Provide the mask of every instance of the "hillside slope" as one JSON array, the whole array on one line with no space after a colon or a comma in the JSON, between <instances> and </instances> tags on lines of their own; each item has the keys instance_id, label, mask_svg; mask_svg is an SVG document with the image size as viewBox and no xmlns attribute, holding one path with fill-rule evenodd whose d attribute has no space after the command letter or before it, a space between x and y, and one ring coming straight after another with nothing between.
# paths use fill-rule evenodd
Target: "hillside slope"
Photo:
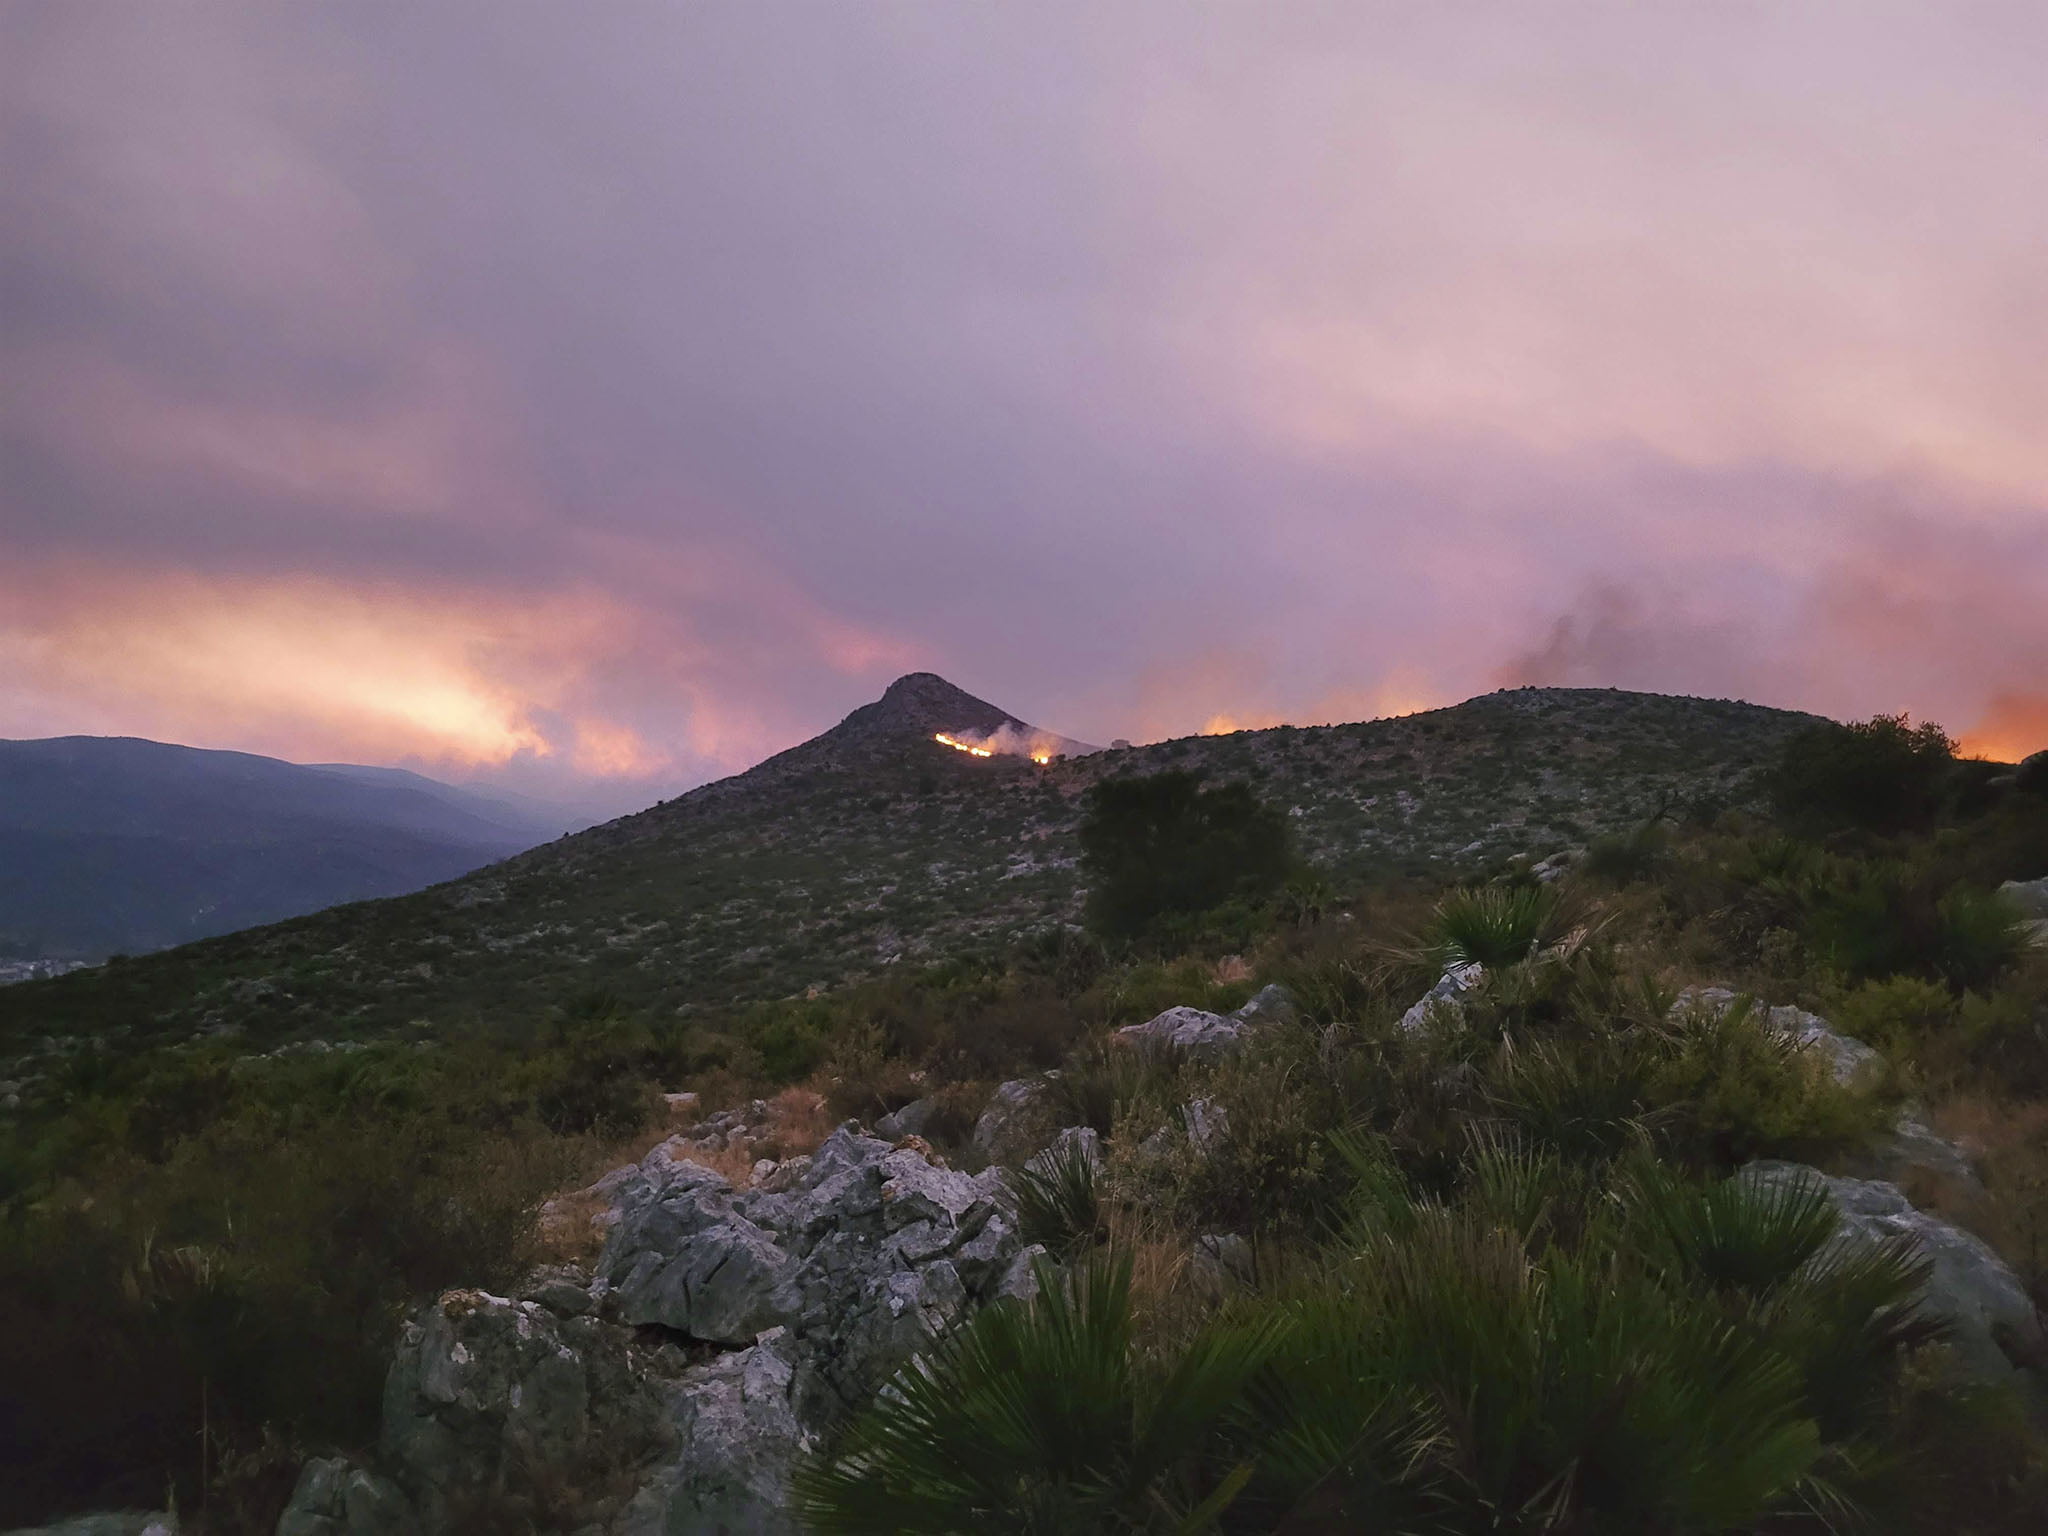
<instances>
[{"instance_id":1,"label":"hillside slope","mask_svg":"<svg viewBox=\"0 0 2048 1536\"><path fill-rule=\"evenodd\" d=\"M903 679L835 728L744 773L417 895L340 909L97 971L0 990L0 1037L117 1028L150 1035L243 1030L258 1041L513 1025L598 994L662 1012L793 994L1076 916L1075 831L1082 793L1102 776L1189 767L1220 781L1242 777L1289 811L1304 852L1341 879L1476 868L1514 853L1541 853L1631 824L1664 802L1740 799L1759 765L1811 717L1740 703L1591 690L1517 690L1418 715L1324 728L1280 728L1093 753L1038 765L1021 756L972 757L935 742L934 733L1034 728L926 673Z\"/></svg>"},{"instance_id":2,"label":"hillside slope","mask_svg":"<svg viewBox=\"0 0 2048 1536\"><path fill-rule=\"evenodd\" d=\"M554 835L558 828L536 823L529 813L407 773L337 766L307 767L251 754L206 750L130 738L68 737L0 743L0 958L88 958L161 948L350 902L414 890L488 864Z\"/></svg>"}]
</instances>

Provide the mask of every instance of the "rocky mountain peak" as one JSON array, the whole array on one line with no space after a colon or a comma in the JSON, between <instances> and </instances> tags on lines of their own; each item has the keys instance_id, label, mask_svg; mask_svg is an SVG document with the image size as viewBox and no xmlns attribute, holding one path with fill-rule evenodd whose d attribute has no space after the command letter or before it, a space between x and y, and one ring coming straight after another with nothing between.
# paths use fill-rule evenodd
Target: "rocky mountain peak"
<instances>
[{"instance_id":1,"label":"rocky mountain peak","mask_svg":"<svg viewBox=\"0 0 2048 1536\"><path fill-rule=\"evenodd\" d=\"M1026 723L931 672L910 673L892 682L879 699L852 712L832 733L865 736L901 734L927 736L935 732L994 731L1006 725L1027 729Z\"/></svg>"}]
</instances>

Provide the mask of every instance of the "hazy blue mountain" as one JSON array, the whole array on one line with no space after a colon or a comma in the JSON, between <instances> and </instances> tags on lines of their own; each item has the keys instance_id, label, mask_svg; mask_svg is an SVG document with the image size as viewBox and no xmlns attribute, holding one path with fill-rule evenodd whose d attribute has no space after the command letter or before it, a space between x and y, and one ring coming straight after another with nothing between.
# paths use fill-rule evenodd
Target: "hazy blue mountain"
<instances>
[{"instance_id":1,"label":"hazy blue mountain","mask_svg":"<svg viewBox=\"0 0 2048 1536\"><path fill-rule=\"evenodd\" d=\"M0 959L85 958L154 949L316 911L334 904L419 890L548 840L572 824L537 807L478 795L403 771L339 765L303 766L251 754L198 749L133 738L68 737L0 743Z\"/></svg>"}]
</instances>

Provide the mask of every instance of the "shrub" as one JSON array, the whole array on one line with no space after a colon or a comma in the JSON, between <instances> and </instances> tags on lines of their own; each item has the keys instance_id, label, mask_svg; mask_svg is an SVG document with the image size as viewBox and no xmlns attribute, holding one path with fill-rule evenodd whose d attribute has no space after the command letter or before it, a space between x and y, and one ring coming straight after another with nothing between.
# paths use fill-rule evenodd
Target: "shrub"
<instances>
[{"instance_id":1,"label":"shrub","mask_svg":"<svg viewBox=\"0 0 2048 1536\"><path fill-rule=\"evenodd\" d=\"M1436 953L1444 964L1480 963L1492 968L1508 967L1528 957L1547 936L1559 909L1555 892L1541 886L1494 886L1456 892L1439 903L1434 916L1433 939Z\"/></svg>"},{"instance_id":2,"label":"shrub","mask_svg":"<svg viewBox=\"0 0 2048 1536\"><path fill-rule=\"evenodd\" d=\"M1722 1011L1697 1005L1681 1011L1669 1030L1664 1058L1649 1077L1646 1098L1660 1144L1683 1160L1704 1167L1731 1168L1761 1156L1797 1156L1857 1145L1886 1128L1893 1108L1875 1088L1838 1085L1827 1062L1779 1032L1745 999Z\"/></svg>"},{"instance_id":3,"label":"shrub","mask_svg":"<svg viewBox=\"0 0 2048 1536\"><path fill-rule=\"evenodd\" d=\"M1619 886L1645 879L1664 866L1670 859L1670 835L1660 812L1628 832L1594 839L1577 868L1581 874Z\"/></svg>"},{"instance_id":4,"label":"shrub","mask_svg":"<svg viewBox=\"0 0 2048 1536\"><path fill-rule=\"evenodd\" d=\"M1881 716L1856 724L1823 723L1793 737L1784 746L1772 778L1773 798L1780 812L1792 820L1826 827L1853 827L1881 833L1896 833L1930 825L1935 817L1954 758L1954 742L1933 722L1912 726L1905 715Z\"/></svg>"},{"instance_id":5,"label":"shrub","mask_svg":"<svg viewBox=\"0 0 2048 1536\"><path fill-rule=\"evenodd\" d=\"M1144 777L1109 779L1091 789L1079 833L1083 866L1089 880L1088 913L1092 928L1118 938L1142 935L1166 918L1213 909L1235 896L1260 896L1278 890L1295 866L1287 820L1239 783L1204 788L1193 773L1174 771Z\"/></svg>"},{"instance_id":6,"label":"shrub","mask_svg":"<svg viewBox=\"0 0 2048 1536\"><path fill-rule=\"evenodd\" d=\"M1061 1126L1088 1126L1104 1136L1113 1134L1117 1122L1142 1105L1162 1110L1171 1099L1178 1066L1170 1052L1149 1050L1114 1041L1098 1041L1071 1055L1049 1085L1049 1097L1056 1121Z\"/></svg>"},{"instance_id":7,"label":"shrub","mask_svg":"<svg viewBox=\"0 0 2048 1536\"><path fill-rule=\"evenodd\" d=\"M1834 1012L1834 1023L1841 1032L1871 1045L1887 1054L1919 1054L1931 1043L1955 1033L1958 1008L1956 997L1943 985L1913 976L1896 976L1885 980L1866 981L1845 996Z\"/></svg>"},{"instance_id":8,"label":"shrub","mask_svg":"<svg viewBox=\"0 0 2048 1536\"><path fill-rule=\"evenodd\" d=\"M416 1296L456 1283L504 1285L526 1258L535 1204L568 1173L570 1148L518 1132L491 1136L433 1125L337 1117L288 1139L253 1118L224 1123L180 1144L163 1165L127 1165L95 1176L90 1200L50 1201L0 1222L0 1523L14 1526L86 1501L160 1506L168 1484L187 1505L274 1434L297 1444L358 1444L371 1438L398 1316Z\"/></svg>"},{"instance_id":9,"label":"shrub","mask_svg":"<svg viewBox=\"0 0 2048 1536\"><path fill-rule=\"evenodd\" d=\"M2026 932L2021 914L2001 895L1963 886L1948 887L1934 870L1897 861L1842 863L1826 876L1814 878L1804 895L1804 931L1810 945L1852 981L1909 973L1940 978L1958 989L1983 986L2011 964L2024 946Z\"/></svg>"},{"instance_id":10,"label":"shrub","mask_svg":"<svg viewBox=\"0 0 2048 1536\"><path fill-rule=\"evenodd\" d=\"M1210 1476L1205 1454L1218 1448L1222 1421L1272 1347L1273 1325L1207 1329L1162 1365L1148 1371L1138 1356L1132 1314L1130 1260L1114 1254L1064 1278L1049 1264L1037 1267L1039 1294L1031 1303L996 1302L896 1377L854 1422L834 1453L800 1465L795 1481L798 1511L818 1532L954 1536L961 1532L1198 1531L1211 1528L1247 1473Z\"/></svg>"}]
</instances>

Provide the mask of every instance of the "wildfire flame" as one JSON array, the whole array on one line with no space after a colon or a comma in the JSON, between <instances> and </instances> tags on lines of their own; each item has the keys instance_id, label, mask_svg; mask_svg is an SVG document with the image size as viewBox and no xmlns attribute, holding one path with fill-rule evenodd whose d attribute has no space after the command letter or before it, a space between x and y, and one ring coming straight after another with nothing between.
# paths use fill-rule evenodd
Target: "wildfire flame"
<instances>
[{"instance_id":1,"label":"wildfire flame","mask_svg":"<svg viewBox=\"0 0 2048 1536\"><path fill-rule=\"evenodd\" d=\"M998 748L974 744L940 731L933 737L937 742L952 749L979 758L988 759L998 754ZM1051 762L1054 754L1051 748L1033 745L1024 754L1035 764L1043 766ZM1005 738L1000 735L995 740L1001 741Z\"/></svg>"}]
</instances>

